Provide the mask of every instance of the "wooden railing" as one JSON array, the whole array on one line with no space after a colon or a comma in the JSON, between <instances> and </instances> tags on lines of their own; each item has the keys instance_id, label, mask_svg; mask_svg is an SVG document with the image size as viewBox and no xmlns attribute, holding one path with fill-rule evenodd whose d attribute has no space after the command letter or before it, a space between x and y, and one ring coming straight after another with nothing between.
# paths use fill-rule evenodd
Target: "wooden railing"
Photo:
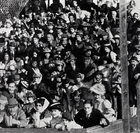
<instances>
[{"instance_id":1,"label":"wooden railing","mask_svg":"<svg viewBox=\"0 0 140 133\"><path fill-rule=\"evenodd\" d=\"M66 131L61 131L54 129L46 128L48 129L41 129L33 128L29 129L25 128L2 128L0 129L0 133L60 133L58 132L65 133L123 133L123 124L122 120L118 120L112 123L108 126L103 128L99 126L96 126L85 129L72 129L70 132Z\"/></svg>"}]
</instances>

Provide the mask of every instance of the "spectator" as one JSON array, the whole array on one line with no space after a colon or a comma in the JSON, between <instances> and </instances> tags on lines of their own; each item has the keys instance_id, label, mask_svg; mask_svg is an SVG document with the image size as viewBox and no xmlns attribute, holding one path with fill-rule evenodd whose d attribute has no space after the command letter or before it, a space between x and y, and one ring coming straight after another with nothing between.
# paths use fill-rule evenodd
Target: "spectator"
<instances>
[{"instance_id":1,"label":"spectator","mask_svg":"<svg viewBox=\"0 0 140 133\"><path fill-rule=\"evenodd\" d=\"M10 127L14 128L19 127L25 127L27 126L27 122L25 113L24 112L18 104L17 100L14 98L9 98L8 101L8 103L6 107L5 111L1 112L0 117L0 123L4 125L0 125L3 127Z\"/></svg>"},{"instance_id":2,"label":"spectator","mask_svg":"<svg viewBox=\"0 0 140 133\"><path fill-rule=\"evenodd\" d=\"M91 101L92 100L88 100L84 102L84 109L80 110L77 114L74 119L76 122L77 123L85 128L91 127L97 125L106 126L110 123L109 122L103 115L99 110L94 109L93 105Z\"/></svg>"}]
</instances>

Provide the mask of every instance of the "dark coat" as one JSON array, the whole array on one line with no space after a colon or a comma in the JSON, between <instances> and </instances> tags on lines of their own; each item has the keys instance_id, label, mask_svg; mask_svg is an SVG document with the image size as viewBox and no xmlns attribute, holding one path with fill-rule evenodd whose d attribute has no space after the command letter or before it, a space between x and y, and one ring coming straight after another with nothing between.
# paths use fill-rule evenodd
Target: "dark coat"
<instances>
[{"instance_id":1,"label":"dark coat","mask_svg":"<svg viewBox=\"0 0 140 133\"><path fill-rule=\"evenodd\" d=\"M92 127L93 126L100 125L100 120L103 118L105 118L108 124L109 124L109 122L103 115L99 110L95 109L93 109L91 114L89 118L86 118L86 114L83 108L82 110L81 110L76 114L75 118L74 118L76 123L77 123L85 128Z\"/></svg>"}]
</instances>

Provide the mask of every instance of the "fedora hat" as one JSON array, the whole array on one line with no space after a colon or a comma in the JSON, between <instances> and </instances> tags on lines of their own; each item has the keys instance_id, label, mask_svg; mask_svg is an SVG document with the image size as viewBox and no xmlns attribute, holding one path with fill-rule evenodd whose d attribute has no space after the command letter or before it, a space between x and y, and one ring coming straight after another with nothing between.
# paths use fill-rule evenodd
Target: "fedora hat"
<instances>
[{"instance_id":1,"label":"fedora hat","mask_svg":"<svg viewBox=\"0 0 140 133\"><path fill-rule=\"evenodd\" d=\"M8 107L14 107L18 105L18 101L14 98L9 98L8 101Z\"/></svg>"}]
</instances>

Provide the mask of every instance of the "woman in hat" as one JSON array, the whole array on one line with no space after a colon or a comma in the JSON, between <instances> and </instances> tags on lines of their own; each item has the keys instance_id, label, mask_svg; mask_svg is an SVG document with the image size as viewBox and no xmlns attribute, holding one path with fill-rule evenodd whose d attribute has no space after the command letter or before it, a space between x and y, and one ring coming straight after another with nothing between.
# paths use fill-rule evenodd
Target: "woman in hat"
<instances>
[{"instance_id":1,"label":"woman in hat","mask_svg":"<svg viewBox=\"0 0 140 133\"><path fill-rule=\"evenodd\" d=\"M50 122L50 126L51 128L60 129L62 128L60 124L61 123L63 122L62 115L63 110L63 106L59 103L54 103L50 105L49 109L51 110L52 116L52 120Z\"/></svg>"},{"instance_id":2,"label":"woman in hat","mask_svg":"<svg viewBox=\"0 0 140 133\"><path fill-rule=\"evenodd\" d=\"M103 58L105 58L106 59L108 64L115 63L116 63L117 55L112 49L112 45L108 42L105 42L104 45L104 52L105 52L103 56Z\"/></svg>"},{"instance_id":3,"label":"woman in hat","mask_svg":"<svg viewBox=\"0 0 140 133\"><path fill-rule=\"evenodd\" d=\"M0 125L0 126L5 127L13 127L11 128L23 127L27 126L27 121L26 116L24 112L18 104L18 101L14 98L9 98L8 101L8 105L7 103L6 108L4 112L0 112L0 123L2 124L3 121L3 125Z\"/></svg>"},{"instance_id":4,"label":"woman in hat","mask_svg":"<svg viewBox=\"0 0 140 133\"><path fill-rule=\"evenodd\" d=\"M77 90L81 87L86 87L86 86L83 81L85 76L83 73L77 73L75 77L75 83L72 88L72 93L76 90Z\"/></svg>"},{"instance_id":5,"label":"woman in hat","mask_svg":"<svg viewBox=\"0 0 140 133\"><path fill-rule=\"evenodd\" d=\"M94 108L99 110L107 119L111 122L117 119L113 118L116 117L115 111L114 111L110 102L111 101L108 101L105 97L105 86L102 84L96 83L98 84L93 85L90 89L91 93L92 92L94 96Z\"/></svg>"}]
</instances>

